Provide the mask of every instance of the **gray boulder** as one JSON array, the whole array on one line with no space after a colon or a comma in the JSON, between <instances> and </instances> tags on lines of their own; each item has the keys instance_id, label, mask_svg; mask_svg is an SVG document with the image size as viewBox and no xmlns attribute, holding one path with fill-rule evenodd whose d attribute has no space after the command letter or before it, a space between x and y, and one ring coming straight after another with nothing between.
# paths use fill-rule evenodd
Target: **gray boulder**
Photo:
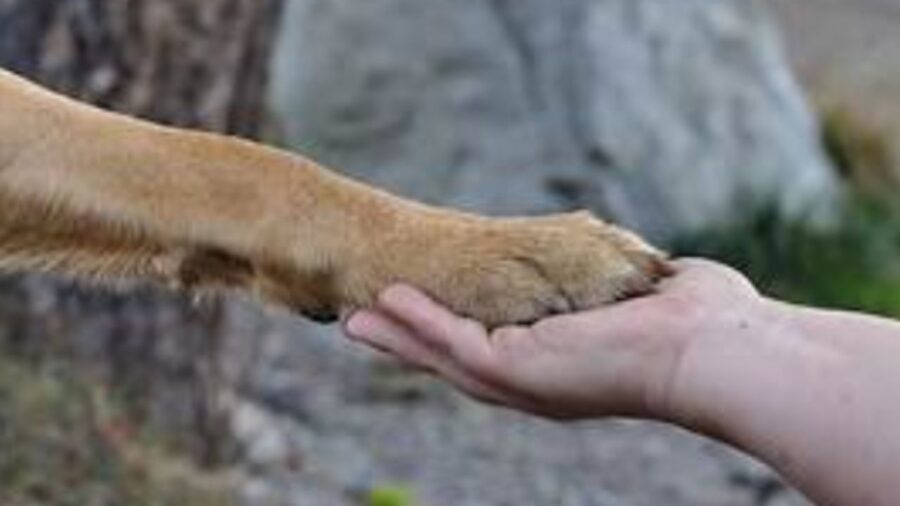
<instances>
[{"instance_id":1,"label":"gray boulder","mask_svg":"<svg viewBox=\"0 0 900 506\"><path fill-rule=\"evenodd\" d=\"M821 216L838 201L838 182L819 146L816 124L786 63L776 34L759 3L745 0L287 0L274 59L269 101L287 144L323 162L403 194L430 201L495 213L532 213L586 206L659 240L745 216L759 203L774 203L791 216Z\"/></svg>"}]
</instances>

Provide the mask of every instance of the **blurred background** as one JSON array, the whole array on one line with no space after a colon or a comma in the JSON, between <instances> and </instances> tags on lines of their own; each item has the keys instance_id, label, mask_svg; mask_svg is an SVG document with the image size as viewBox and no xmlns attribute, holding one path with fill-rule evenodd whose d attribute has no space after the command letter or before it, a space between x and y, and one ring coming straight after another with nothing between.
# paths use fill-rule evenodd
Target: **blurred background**
<instances>
[{"instance_id":1,"label":"blurred background","mask_svg":"<svg viewBox=\"0 0 900 506\"><path fill-rule=\"evenodd\" d=\"M354 176L422 200L498 214L530 214L585 207L641 232L673 252L715 257L747 272L768 294L803 303L857 309L900 318L900 57L900 0L4 0L0 0L0 65L78 99L164 123L237 134L299 151ZM807 504L764 466L729 449L668 427L618 420L561 426L475 405L441 385L342 341L335 332L232 298L199 304L150 288L134 293L103 293L42 276L0 278L0 504L14 506L199 505L438 506L560 505L565 506L799 506Z\"/></svg>"}]
</instances>

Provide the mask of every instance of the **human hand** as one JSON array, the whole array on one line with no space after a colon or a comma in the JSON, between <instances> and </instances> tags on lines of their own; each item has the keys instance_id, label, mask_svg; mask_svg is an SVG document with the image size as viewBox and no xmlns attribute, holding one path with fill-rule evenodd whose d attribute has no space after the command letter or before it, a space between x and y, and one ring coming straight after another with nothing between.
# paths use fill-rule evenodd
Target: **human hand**
<instances>
[{"instance_id":1,"label":"human hand","mask_svg":"<svg viewBox=\"0 0 900 506\"><path fill-rule=\"evenodd\" d=\"M609 416L634 416L670 420L677 409L680 365L691 348L722 337L761 316L762 299L745 277L727 267L705 260L682 260L675 263L676 275L661 282L655 294L587 312L547 318L533 325L506 327L488 333L481 324L454 315L411 287L396 286L384 291L374 309L359 311L346 321L345 330L351 337L392 354L413 365L431 371L477 399L555 419L573 419Z\"/></svg>"},{"instance_id":2,"label":"human hand","mask_svg":"<svg viewBox=\"0 0 900 506\"><path fill-rule=\"evenodd\" d=\"M505 327L490 333L473 321L457 317L412 288L397 286L384 291L375 308L354 314L344 325L351 336L437 374L469 394L484 401L556 419L576 419L623 415L667 421L732 444L771 464L815 502L838 505L895 505L900 499L896 470L900 464L900 439L896 435L900 412L894 399L900 382L895 359L900 355L900 326L896 321L859 314L803 308L761 297L742 275L722 265L702 260L675 261L676 275L661 282L655 294L587 312L548 318L528 327Z\"/></svg>"}]
</instances>

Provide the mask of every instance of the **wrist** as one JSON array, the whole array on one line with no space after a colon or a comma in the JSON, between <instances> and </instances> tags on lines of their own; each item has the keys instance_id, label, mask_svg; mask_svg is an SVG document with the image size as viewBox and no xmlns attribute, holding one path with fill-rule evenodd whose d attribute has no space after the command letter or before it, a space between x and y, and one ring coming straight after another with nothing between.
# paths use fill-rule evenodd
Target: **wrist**
<instances>
[{"instance_id":1,"label":"wrist","mask_svg":"<svg viewBox=\"0 0 900 506\"><path fill-rule=\"evenodd\" d=\"M796 310L790 305L761 297L735 305L735 309L715 315L701 315L706 321L694 329L695 334L688 337L673 372L667 402L666 419L688 429L743 447L750 446L749 434L754 433L757 422L769 423L776 418L782 397L786 397L794 378L801 370L816 369L823 365L821 348L808 337L797 320Z\"/></svg>"}]
</instances>

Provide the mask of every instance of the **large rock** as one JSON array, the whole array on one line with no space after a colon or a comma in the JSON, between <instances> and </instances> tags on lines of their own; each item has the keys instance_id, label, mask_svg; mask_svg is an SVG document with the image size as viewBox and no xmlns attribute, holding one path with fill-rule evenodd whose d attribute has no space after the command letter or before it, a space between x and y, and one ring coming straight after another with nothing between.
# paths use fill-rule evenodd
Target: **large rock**
<instances>
[{"instance_id":1,"label":"large rock","mask_svg":"<svg viewBox=\"0 0 900 506\"><path fill-rule=\"evenodd\" d=\"M819 146L816 124L785 62L777 37L760 5L747 0L479 0L288 0L275 56L270 100L288 144L322 161L405 194L428 200L498 213L538 212L585 205L659 239L740 217L759 203L774 203L793 216L817 215L836 202L837 181Z\"/></svg>"}]
</instances>

